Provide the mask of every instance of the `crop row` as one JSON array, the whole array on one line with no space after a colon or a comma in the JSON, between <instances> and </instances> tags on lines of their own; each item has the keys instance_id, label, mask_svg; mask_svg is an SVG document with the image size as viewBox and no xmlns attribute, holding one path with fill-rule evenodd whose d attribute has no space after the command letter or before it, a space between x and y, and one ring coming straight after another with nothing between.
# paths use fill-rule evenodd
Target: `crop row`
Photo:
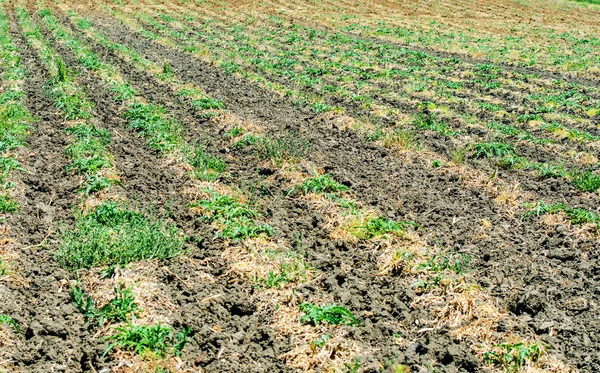
<instances>
[{"instance_id":1,"label":"crop row","mask_svg":"<svg viewBox=\"0 0 600 373\"><path fill-rule=\"evenodd\" d=\"M247 16L258 18L266 15L294 19L302 19L303 23L321 25L356 35L380 38L412 47L472 56L500 63L508 63L519 66L562 71L572 71L590 75L597 71L598 59L597 47L600 43L594 26L589 26L580 20L593 18L597 11L593 9L587 10L575 4L557 3L537 3L521 8L528 16L514 13L497 20L491 15L510 12L510 8L499 4L460 2L447 2L425 5L413 3L393 4L376 2L358 6L350 2L336 2L324 1L317 4L301 4L297 2L283 2L275 1L261 3L259 7L253 7L242 11L226 6L217 1L210 1L202 6L207 11L237 19ZM459 13L464 19L485 17L485 22L476 22L468 26L452 21ZM522 17L534 18L541 13L545 22L540 23L522 22ZM581 33L576 33L559 26L566 22L578 26ZM396 16L390 7L401 14L412 13L414 17ZM448 18L442 18L439 14L446 14ZM564 15L559 20L557 14Z\"/></svg>"},{"instance_id":2,"label":"crop row","mask_svg":"<svg viewBox=\"0 0 600 373\"><path fill-rule=\"evenodd\" d=\"M249 210L239 200L229 195L231 191L226 186L221 184L220 172L225 170L220 166L210 170L212 175L212 189L201 189L198 194L200 198L190 206L200 212L204 220L215 225L221 237L236 240L242 240L242 245L248 245L258 237L267 241L272 231L260 231L238 236L239 232L247 232L246 228L239 230L240 223L256 217L256 213ZM350 214L338 214L350 218L350 225L340 224L347 227L352 236L361 240L374 240L380 243L395 237L399 239L403 237L408 226L406 222L394 222L381 217L371 216L360 211L350 202L339 196L340 193L347 192L346 188L325 176L314 176L305 179L291 190L291 194L324 194L325 200L334 201L344 211L349 209ZM417 254L393 249L397 245L391 244L386 266L382 266L382 271L396 271L403 267L415 268L418 278L413 284L424 293L435 296L448 292L439 286L448 286L471 295L471 289L468 285L455 287L462 282L461 277L456 281L453 274L462 274L463 266L461 257L454 258L454 254L438 254L430 255L421 251ZM303 321L318 324L323 320L335 323L343 323L356 324L356 318L343 309L326 306L320 307L305 304L297 306L306 314ZM180 80L163 64L162 73L157 72L158 65L142 58L131 58L137 54L134 50L110 42L99 33L94 37L106 46L112 45L111 49L118 50L142 69L147 68L155 74L166 74L171 77L164 80L177 87ZM298 280L294 277L291 278L287 266L280 266L279 271L271 271L263 278L254 278L258 283L267 288L276 287ZM261 145L260 137L245 134L242 129L234 128L228 132L238 147ZM62 29L50 18L46 16L46 23L57 37L70 39L64 41L70 45L77 43L69 38L69 32ZM93 33L93 25L89 21L72 15L79 26ZM73 49L78 56L93 53L89 50L77 47ZM492 363L495 356L500 356L501 350L486 355ZM202 164L221 164L215 158ZM356 222L357 217L362 217L360 224ZM273 145L261 148L273 149ZM507 349L511 351L514 346L510 345ZM143 122L149 118L138 118ZM277 152L266 152L266 154L277 154ZM219 193L215 189L228 191ZM529 346L524 348L538 348Z\"/></svg>"},{"instance_id":3,"label":"crop row","mask_svg":"<svg viewBox=\"0 0 600 373\"><path fill-rule=\"evenodd\" d=\"M486 126L479 125L477 119L470 119L470 127L475 128L468 131L467 144L464 146L464 139L457 138L462 132L462 126L452 128L440 113L447 113L447 108L441 107L431 102L417 105L416 113L407 121L421 130L433 130L446 137L456 137L458 144L454 146L460 146L468 150L480 146L492 146L496 143L503 147L513 149L507 153L508 157L501 156L498 163L501 167L512 168L533 169L538 171L541 177L570 175L569 179L574 179L575 175L584 174L593 179L593 174L585 170L581 172L578 163L586 164L593 161L593 155L583 151L576 157L577 161L571 166L569 172L562 167L560 163L572 163L572 155L569 151L568 145L562 146L555 144L551 147L546 146L541 149L536 148L538 144L548 144L554 141L536 137L528 131L519 129L510 124L491 122ZM543 124L538 122L538 126L552 132L566 132L568 137L573 137L582 141L595 141L595 137L576 130L570 130L559 124ZM187 47L179 47L191 52L197 43L180 32L174 31L168 26L161 24L160 33L174 41L186 43ZM285 76L293 81L282 89L289 93L291 88L302 97L307 87L292 80L297 74L293 67L284 67L277 76ZM518 155L515 144L521 144L525 151L533 147L541 159L558 158L558 163L541 162L527 159ZM329 109L327 105L320 101L310 104L318 111ZM481 132L481 128L486 133L485 140L473 141L468 139ZM241 68L233 62L225 61L222 65L226 69L231 66L232 72ZM158 36L151 31L145 30L142 34L155 40ZM269 71L259 69L260 76L256 79L265 79L261 76L269 76ZM382 136L384 132L379 130L380 135L376 132L370 136L376 138ZM344 100L344 95L336 92L334 97ZM536 118L527 117L525 121L535 122ZM150 26L156 29L158 22L154 21ZM378 117L380 121L389 115L389 111L382 117ZM273 82L281 82L280 78L274 77ZM227 56L227 51L223 50L221 57ZM471 154L473 159L478 157L476 152ZM527 147L522 143L534 144ZM139 16L147 20L148 16ZM244 47L237 45L237 50ZM349 102L346 106L353 106ZM355 94L353 98L360 97ZM210 51L219 49L214 48Z\"/></svg>"}]
</instances>

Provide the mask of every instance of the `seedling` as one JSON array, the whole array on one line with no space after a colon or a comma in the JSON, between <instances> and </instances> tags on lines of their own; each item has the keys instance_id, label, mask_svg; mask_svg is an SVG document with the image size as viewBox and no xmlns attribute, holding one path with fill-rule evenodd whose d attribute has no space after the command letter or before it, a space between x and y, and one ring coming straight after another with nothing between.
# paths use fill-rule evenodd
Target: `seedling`
<instances>
[{"instance_id":1,"label":"seedling","mask_svg":"<svg viewBox=\"0 0 600 373\"><path fill-rule=\"evenodd\" d=\"M64 63L62 59L58 58L56 61L57 79L58 82L67 82L69 79L69 75L68 70L65 63Z\"/></svg>"},{"instance_id":2,"label":"seedling","mask_svg":"<svg viewBox=\"0 0 600 373\"><path fill-rule=\"evenodd\" d=\"M200 99L196 99L192 100L190 104L194 110L200 111L207 110L214 110L223 109L225 106L223 102L215 99L209 98L198 98Z\"/></svg>"},{"instance_id":3,"label":"seedling","mask_svg":"<svg viewBox=\"0 0 600 373\"><path fill-rule=\"evenodd\" d=\"M161 106L150 104L136 103L130 105L128 110L122 116L128 121L128 125L138 131L147 139L147 143L153 148L166 153L171 152L182 147L184 140L181 134L182 130L181 125L177 122L166 117L167 111Z\"/></svg>"},{"instance_id":4,"label":"seedling","mask_svg":"<svg viewBox=\"0 0 600 373\"><path fill-rule=\"evenodd\" d=\"M169 78L173 77L174 73L172 68L170 64L166 61L165 60L163 64L162 73L163 77L168 78Z\"/></svg>"},{"instance_id":5,"label":"seedling","mask_svg":"<svg viewBox=\"0 0 600 373\"><path fill-rule=\"evenodd\" d=\"M16 321L12 318L6 315L2 314L0 314L0 324L8 324L12 325L16 332L19 333L20 329Z\"/></svg>"},{"instance_id":6,"label":"seedling","mask_svg":"<svg viewBox=\"0 0 600 373\"><path fill-rule=\"evenodd\" d=\"M318 348L322 348L326 346L328 341L332 338L327 334L324 334L310 342L310 347L313 351L317 349Z\"/></svg>"},{"instance_id":7,"label":"seedling","mask_svg":"<svg viewBox=\"0 0 600 373\"><path fill-rule=\"evenodd\" d=\"M333 325L341 325L360 326L360 322L349 310L344 307L335 305L325 306L317 306L310 303L306 302L299 305L300 310L306 314L301 319L301 323L307 323L317 325L323 322L326 322Z\"/></svg>"},{"instance_id":8,"label":"seedling","mask_svg":"<svg viewBox=\"0 0 600 373\"><path fill-rule=\"evenodd\" d=\"M279 165L284 161L294 161L304 156L308 149L309 145L307 141L299 137L294 133L290 132L283 136L272 138L268 138L260 137L258 141L254 144L257 156L262 159L270 159L275 163Z\"/></svg>"},{"instance_id":9,"label":"seedling","mask_svg":"<svg viewBox=\"0 0 600 373\"><path fill-rule=\"evenodd\" d=\"M495 345L493 351L489 351L484 354L484 361L486 364L490 364L498 366L504 369L508 373L517 372L522 368L526 366L532 366L536 364L542 356L546 354L546 349L543 345L535 343L527 344L522 342L513 344L507 343L499 344Z\"/></svg>"},{"instance_id":10,"label":"seedling","mask_svg":"<svg viewBox=\"0 0 600 373\"><path fill-rule=\"evenodd\" d=\"M124 327L118 327L114 335L107 337L110 343L102 355L105 356L114 349L120 349L134 352L138 355L145 357L149 356L161 358L171 355L180 356L183 349L188 341L188 337L192 332L191 328L186 328L181 332L176 332L172 327L159 324L153 326L141 325L128 325Z\"/></svg>"}]
</instances>

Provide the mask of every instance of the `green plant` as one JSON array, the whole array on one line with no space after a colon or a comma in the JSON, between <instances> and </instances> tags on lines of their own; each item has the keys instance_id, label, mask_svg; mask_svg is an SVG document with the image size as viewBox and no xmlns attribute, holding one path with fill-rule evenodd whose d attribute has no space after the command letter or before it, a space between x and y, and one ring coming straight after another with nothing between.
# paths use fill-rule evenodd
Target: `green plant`
<instances>
[{"instance_id":1,"label":"green plant","mask_svg":"<svg viewBox=\"0 0 600 373\"><path fill-rule=\"evenodd\" d=\"M384 135L383 138L383 147L389 147L393 145L397 145L402 148L407 149L416 148L417 144L415 140L415 134L411 131L397 129L392 132Z\"/></svg>"},{"instance_id":2,"label":"green plant","mask_svg":"<svg viewBox=\"0 0 600 373\"><path fill-rule=\"evenodd\" d=\"M245 133L245 129L242 127L237 126L237 127L232 128L224 132L224 136L232 139L241 135L244 133Z\"/></svg>"},{"instance_id":3,"label":"green plant","mask_svg":"<svg viewBox=\"0 0 600 373\"><path fill-rule=\"evenodd\" d=\"M313 350L324 347L331 338L328 334L322 334L321 336L315 339L310 342L310 348Z\"/></svg>"},{"instance_id":4,"label":"green plant","mask_svg":"<svg viewBox=\"0 0 600 373\"><path fill-rule=\"evenodd\" d=\"M473 158L499 158L504 157L511 156L515 155L515 150L513 146L509 144L498 142L485 142L481 143L474 144L474 151L472 155Z\"/></svg>"},{"instance_id":5,"label":"green plant","mask_svg":"<svg viewBox=\"0 0 600 373\"><path fill-rule=\"evenodd\" d=\"M335 305L323 306L317 306L311 303L305 302L299 305L300 310L306 314L301 319L301 323L310 323L314 325L318 325L322 322L326 322L335 325L341 325L339 324L354 326L360 326L360 322L349 310L344 307Z\"/></svg>"},{"instance_id":6,"label":"green plant","mask_svg":"<svg viewBox=\"0 0 600 373\"><path fill-rule=\"evenodd\" d=\"M212 110L221 109L225 107L225 106L223 102L218 100L206 97L204 98L200 98L192 100L190 103L193 109L198 111L207 110L214 109Z\"/></svg>"},{"instance_id":7,"label":"green plant","mask_svg":"<svg viewBox=\"0 0 600 373\"><path fill-rule=\"evenodd\" d=\"M425 269L429 271L436 272L451 271L457 274L464 274L470 265L471 258L469 255L453 253L449 253L441 253L432 255L427 262L418 265L418 269Z\"/></svg>"},{"instance_id":8,"label":"green plant","mask_svg":"<svg viewBox=\"0 0 600 373\"><path fill-rule=\"evenodd\" d=\"M430 112L426 112L418 115L414 118L413 125L419 129L426 130L431 130L436 132L440 134L445 137L451 137L456 136L459 132L450 129L441 119L437 118L434 114Z\"/></svg>"},{"instance_id":9,"label":"green plant","mask_svg":"<svg viewBox=\"0 0 600 373\"><path fill-rule=\"evenodd\" d=\"M461 148L454 148L450 151L450 155L451 159L455 164L460 165L464 163L466 156L465 149Z\"/></svg>"},{"instance_id":10,"label":"green plant","mask_svg":"<svg viewBox=\"0 0 600 373\"><path fill-rule=\"evenodd\" d=\"M12 325L16 332L19 333L20 329L16 321L12 318L6 315L2 314L0 314L0 324L8 324Z\"/></svg>"},{"instance_id":11,"label":"green plant","mask_svg":"<svg viewBox=\"0 0 600 373\"><path fill-rule=\"evenodd\" d=\"M0 194L0 213L13 212L18 211L19 208L19 204L10 197L11 196Z\"/></svg>"},{"instance_id":12,"label":"green plant","mask_svg":"<svg viewBox=\"0 0 600 373\"><path fill-rule=\"evenodd\" d=\"M174 76L174 73L172 68L170 64L166 61L164 61L162 69L162 75L167 78L170 78Z\"/></svg>"},{"instance_id":13,"label":"green plant","mask_svg":"<svg viewBox=\"0 0 600 373\"><path fill-rule=\"evenodd\" d=\"M292 188L287 194L289 195L297 191L302 194L317 193L333 193L349 191L347 187L337 182L330 176L326 174L322 175L317 175L313 177L305 179L301 184Z\"/></svg>"},{"instance_id":14,"label":"green plant","mask_svg":"<svg viewBox=\"0 0 600 373\"><path fill-rule=\"evenodd\" d=\"M416 223L408 221L395 221L382 216L381 217L373 218L368 220L362 224L351 228L351 233L360 238L369 239L380 236L389 234L398 235L402 235L409 227L418 228Z\"/></svg>"},{"instance_id":15,"label":"green plant","mask_svg":"<svg viewBox=\"0 0 600 373\"><path fill-rule=\"evenodd\" d=\"M262 137L252 134L248 134L242 137L243 138L234 143L234 148L239 149L243 148L247 146L251 146L256 144L262 141Z\"/></svg>"},{"instance_id":16,"label":"green plant","mask_svg":"<svg viewBox=\"0 0 600 373\"><path fill-rule=\"evenodd\" d=\"M57 78L56 78L58 82L67 82L69 79L69 73L66 65L62 59L58 58L57 57L56 62Z\"/></svg>"},{"instance_id":17,"label":"green plant","mask_svg":"<svg viewBox=\"0 0 600 373\"><path fill-rule=\"evenodd\" d=\"M221 173L225 172L226 164L222 159L209 154L201 144L197 144L194 149L193 156L190 163L194 168L194 175L199 179L205 181L213 181L217 179Z\"/></svg>"},{"instance_id":18,"label":"green plant","mask_svg":"<svg viewBox=\"0 0 600 373\"><path fill-rule=\"evenodd\" d=\"M279 164L286 160L293 161L303 157L307 152L309 145L305 139L300 138L296 133L289 132L283 136L272 138L259 137L254 145L257 156L262 159L270 159L277 164Z\"/></svg>"},{"instance_id":19,"label":"green plant","mask_svg":"<svg viewBox=\"0 0 600 373\"><path fill-rule=\"evenodd\" d=\"M532 216L540 216L546 214L554 214L562 212L569 218L573 224L586 224L590 223L594 224L598 224L598 228L600 229L600 216L594 212L581 208L574 208L570 207L565 204L556 204L548 205L544 202L540 202L536 205L534 205L532 210L522 215L521 220L525 220Z\"/></svg>"},{"instance_id":20,"label":"green plant","mask_svg":"<svg viewBox=\"0 0 600 373\"><path fill-rule=\"evenodd\" d=\"M93 321L102 327L105 322L111 323L127 321L131 317L139 317L139 308L135 301L135 297L131 287L127 288L120 286L114 288L114 297L105 305L99 309L97 307L91 296L87 295L79 285L72 286L72 292L73 302L80 312L84 314L84 322Z\"/></svg>"},{"instance_id":21,"label":"green plant","mask_svg":"<svg viewBox=\"0 0 600 373\"><path fill-rule=\"evenodd\" d=\"M581 172L573 174L573 184L579 189L586 192L594 192L600 189L600 174L588 171L586 172Z\"/></svg>"},{"instance_id":22,"label":"green plant","mask_svg":"<svg viewBox=\"0 0 600 373\"><path fill-rule=\"evenodd\" d=\"M502 367L507 372L517 372L522 368L529 365L535 365L544 354L546 354L546 349L543 345L535 343L527 344L523 342L518 343L505 343L494 345L494 349L485 353L484 356L484 362L487 364L491 364Z\"/></svg>"},{"instance_id":23,"label":"green plant","mask_svg":"<svg viewBox=\"0 0 600 373\"><path fill-rule=\"evenodd\" d=\"M182 130L181 125L177 122L166 117L167 111L161 106L136 102L131 104L123 116L128 122L129 126L140 132L142 136L146 137L148 144L153 148L163 152L171 152L182 147L184 140L181 134Z\"/></svg>"},{"instance_id":24,"label":"green plant","mask_svg":"<svg viewBox=\"0 0 600 373\"><path fill-rule=\"evenodd\" d=\"M128 325L124 327L118 327L115 334L106 338L111 342L102 355L104 356L116 348L131 351L141 356L147 356L164 357L168 355L174 355L179 356L188 341L188 337L192 332L191 328L186 328L181 332L176 332L172 327L159 324L153 326L143 325Z\"/></svg>"},{"instance_id":25,"label":"green plant","mask_svg":"<svg viewBox=\"0 0 600 373\"><path fill-rule=\"evenodd\" d=\"M357 373L360 371L361 367L361 366L360 362L358 358L355 358L352 363L344 363L344 369L345 367L344 373Z\"/></svg>"},{"instance_id":26,"label":"green plant","mask_svg":"<svg viewBox=\"0 0 600 373\"><path fill-rule=\"evenodd\" d=\"M192 207L200 208L204 215L202 219L208 222L216 222L222 227L215 237L219 237L237 240L248 238L255 237L261 234L272 235L274 232L272 228L265 224L256 224L254 219L258 218L258 214L231 197L219 194L209 189L206 190L209 196L207 199L200 200L190 205Z\"/></svg>"},{"instance_id":27,"label":"green plant","mask_svg":"<svg viewBox=\"0 0 600 373\"><path fill-rule=\"evenodd\" d=\"M126 209L113 202L105 202L88 214L77 217L74 230L65 231L61 235L62 242L57 251L57 258L61 265L72 270L97 266L118 264L123 265L133 261L170 258L177 255L183 251L186 237L181 234L175 225L165 223L137 212Z\"/></svg>"}]
</instances>

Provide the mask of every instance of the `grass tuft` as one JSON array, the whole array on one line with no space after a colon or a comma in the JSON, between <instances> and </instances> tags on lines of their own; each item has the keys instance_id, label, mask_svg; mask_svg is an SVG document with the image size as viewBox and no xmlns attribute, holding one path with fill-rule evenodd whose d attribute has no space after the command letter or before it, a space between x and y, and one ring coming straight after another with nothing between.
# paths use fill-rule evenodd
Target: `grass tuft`
<instances>
[{"instance_id":1,"label":"grass tuft","mask_svg":"<svg viewBox=\"0 0 600 373\"><path fill-rule=\"evenodd\" d=\"M289 195L295 192L298 192L302 194L317 193L331 193L344 192L349 190L349 188L335 181L331 176L325 174L323 175L317 175L313 177L305 179L301 184L292 188L288 193Z\"/></svg>"},{"instance_id":2,"label":"grass tuft","mask_svg":"<svg viewBox=\"0 0 600 373\"><path fill-rule=\"evenodd\" d=\"M85 322L91 321L102 327L105 322L110 323L126 321L132 317L139 318L139 308L135 301L135 296L131 288L115 287L114 292L115 296L104 306L98 309L92 297L84 293L83 289L78 285L71 288L73 301L78 310L83 313Z\"/></svg>"},{"instance_id":3,"label":"grass tuft","mask_svg":"<svg viewBox=\"0 0 600 373\"><path fill-rule=\"evenodd\" d=\"M134 261L171 258L183 252L186 238L179 231L175 225L165 223L119 206L112 202L107 202L95 208L90 214L77 217L75 229L62 234L62 243L57 251L57 258L62 266L72 270L105 265L124 265Z\"/></svg>"},{"instance_id":4,"label":"grass tuft","mask_svg":"<svg viewBox=\"0 0 600 373\"><path fill-rule=\"evenodd\" d=\"M263 224L258 224L253 220L259 217L259 215L246 206L229 196L220 194L209 189L205 191L208 195L207 199L200 200L192 204L191 207L200 208L204 214L203 220L211 223L215 222L221 227L215 238L219 237L228 239L239 240L258 236L262 234L271 235L275 233L269 225Z\"/></svg>"},{"instance_id":5,"label":"grass tuft","mask_svg":"<svg viewBox=\"0 0 600 373\"><path fill-rule=\"evenodd\" d=\"M364 239L370 239L381 236L390 234L395 235L402 235L409 227L418 228L416 223L408 221L401 221L397 222L382 216L380 217L374 218L367 221L364 224L351 228L351 233L355 235L356 237Z\"/></svg>"},{"instance_id":6,"label":"grass tuft","mask_svg":"<svg viewBox=\"0 0 600 373\"><path fill-rule=\"evenodd\" d=\"M113 335L106 338L111 342L102 355L104 356L115 348L134 352L138 355L146 357L157 357L161 358L170 355L179 356L188 341L188 337L192 331L190 328L186 328L181 332L176 332L172 327L159 324L153 326L141 325L129 325L117 328L117 332Z\"/></svg>"},{"instance_id":7,"label":"grass tuft","mask_svg":"<svg viewBox=\"0 0 600 373\"><path fill-rule=\"evenodd\" d=\"M597 224L600 230L600 216L594 212L581 208L574 208L570 207L565 204L558 204L548 205L543 202L539 202L532 210L522 215L521 220L527 219L533 216L540 216L546 214L554 214L562 212L570 219L572 224Z\"/></svg>"}]
</instances>

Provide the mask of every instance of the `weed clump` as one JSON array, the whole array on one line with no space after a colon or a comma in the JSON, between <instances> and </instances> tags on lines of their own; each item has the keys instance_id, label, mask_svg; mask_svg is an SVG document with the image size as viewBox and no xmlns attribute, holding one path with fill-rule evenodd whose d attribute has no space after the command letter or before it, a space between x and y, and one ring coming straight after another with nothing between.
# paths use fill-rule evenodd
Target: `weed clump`
<instances>
[{"instance_id":1,"label":"weed clump","mask_svg":"<svg viewBox=\"0 0 600 373\"><path fill-rule=\"evenodd\" d=\"M106 338L111 342L102 355L104 356L114 349L117 348L133 352L138 355L143 356L157 357L161 358L170 355L179 356L188 341L188 337L192 331L190 328L186 328L181 332L176 332L172 327L159 324L153 326L143 325L128 325L124 327L116 328L117 332L113 335Z\"/></svg>"},{"instance_id":2,"label":"weed clump","mask_svg":"<svg viewBox=\"0 0 600 373\"><path fill-rule=\"evenodd\" d=\"M577 173L573 175L573 184L579 189L586 192L594 192L600 189L600 174L588 171L586 172Z\"/></svg>"},{"instance_id":3,"label":"weed clump","mask_svg":"<svg viewBox=\"0 0 600 373\"><path fill-rule=\"evenodd\" d=\"M108 202L96 207L90 214L77 217L75 229L62 234L62 243L57 252L57 259L63 267L74 270L104 265L124 265L134 261L172 258L183 251L186 239L175 226L124 208L113 202Z\"/></svg>"},{"instance_id":4,"label":"weed clump","mask_svg":"<svg viewBox=\"0 0 600 373\"><path fill-rule=\"evenodd\" d=\"M92 297L84 293L83 289L78 285L71 288L73 301L78 310L84 315L85 322L91 321L102 327L105 322L111 323L127 321L131 317L139 317L139 308L135 301L135 295L132 291L131 287L127 288L117 287L114 288L114 298L110 300L107 304L98 309Z\"/></svg>"},{"instance_id":5,"label":"weed clump","mask_svg":"<svg viewBox=\"0 0 600 373\"><path fill-rule=\"evenodd\" d=\"M325 174L323 175L317 175L313 177L305 179L300 185L296 186L289 191L288 195L292 194L296 192L303 194L316 193L335 193L349 191L348 187L345 186L335 181L331 176Z\"/></svg>"},{"instance_id":6,"label":"weed clump","mask_svg":"<svg viewBox=\"0 0 600 373\"><path fill-rule=\"evenodd\" d=\"M335 305L323 306L317 306L311 303L305 302L299 305L300 310L306 314L301 319L301 323L309 323L315 325L325 322L334 325L341 325L360 326L360 322L349 310L344 307Z\"/></svg>"},{"instance_id":7,"label":"weed clump","mask_svg":"<svg viewBox=\"0 0 600 373\"><path fill-rule=\"evenodd\" d=\"M229 196L220 194L208 188L208 198L192 203L190 207L200 208L204 214L202 219L210 223L215 222L220 225L220 229L215 237L239 240L258 236L262 234L270 235L274 234L273 228L266 224L258 224L253 220L260 216L246 206Z\"/></svg>"},{"instance_id":8,"label":"weed clump","mask_svg":"<svg viewBox=\"0 0 600 373\"><path fill-rule=\"evenodd\" d=\"M364 239L370 239L381 236L390 234L393 235L402 235L409 227L418 228L416 223L408 221L395 221L382 216L381 217L373 218L360 225L354 227L350 230L356 237Z\"/></svg>"},{"instance_id":9,"label":"weed clump","mask_svg":"<svg viewBox=\"0 0 600 373\"><path fill-rule=\"evenodd\" d=\"M493 351L489 351L484 354L484 363L501 367L508 373L518 372L522 368L528 365L533 365L538 362L541 357L547 352L544 346L535 343L527 344L521 342L519 343L504 343L495 345Z\"/></svg>"},{"instance_id":10,"label":"weed clump","mask_svg":"<svg viewBox=\"0 0 600 373\"><path fill-rule=\"evenodd\" d=\"M530 211L521 216L521 220L527 219L533 216L540 216L546 214L555 214L562 212L569 218L573 224L597 224L599 230L600 228L600 216L592 211L581 208L573 208L562 203L549 205L543 202L540 202Z\"/></svg>"},{"instance_id":11,"label":"weed clump","mask_svg":"<svg viewBox=\"0 0 600 373\"><path fill-rule=\"evenodd\" d=\"M219 175L226 170L226 166L225 161L218 157L213 156L206 151L204 147L199 144L197 144L194 149L190 163L194 168L194 176L203 181L214 181L218 179Z\"/></svg>"}]
</instances>

